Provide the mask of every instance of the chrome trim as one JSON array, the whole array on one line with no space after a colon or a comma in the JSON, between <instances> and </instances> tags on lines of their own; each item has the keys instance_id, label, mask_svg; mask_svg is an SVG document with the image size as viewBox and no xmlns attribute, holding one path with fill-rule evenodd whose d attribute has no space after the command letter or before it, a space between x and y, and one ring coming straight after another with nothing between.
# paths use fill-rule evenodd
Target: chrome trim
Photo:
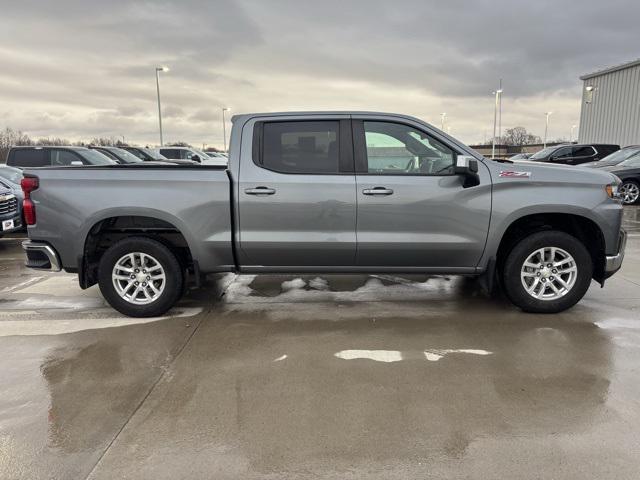
<instances>
[{"instance_id":1,"label":"chrome trim","mask_svg":"<svg viewBox=\"0 0 640 480\"><path fill-rule=\"evenodd\" d=\"M49 245L45 243L30 241L32 240L27 240L22 243L22 248L26 251L30 250L39 251L43 252L47 257L50 263L50 268L42 270L61 271L61 264L58 256L55 250Z\"/></svg>"},{"instance_id":2,"label":"chrome trim","mask_svg":"<svg viewBox=\"0 0 640 480\"><path fill-rule=\"evenodd\" d=\"M609 273L614 272L620 269L624 258L626 244L627 238L627 234L625 230L620 230L620 237L618 254L611 256L606 256L605 268L605 272Z\"/></svg>"}]
</instances>

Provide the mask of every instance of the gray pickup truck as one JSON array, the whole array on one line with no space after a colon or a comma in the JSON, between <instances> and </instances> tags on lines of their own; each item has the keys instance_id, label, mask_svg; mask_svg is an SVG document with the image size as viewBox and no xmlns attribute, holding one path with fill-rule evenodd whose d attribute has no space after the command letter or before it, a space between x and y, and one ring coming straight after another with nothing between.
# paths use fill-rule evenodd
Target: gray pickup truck
<instances>
[{"instance_id":1,"label":"gray pickup truck","mask_svg":"<svg viewBox=\"0 0 640 480\"><path fill-rule=\"evenodd\" d=\"M593 278L601 284L621 267L627 235L621 227L622 207L617 197L618 179L610 173L577 167L488 160L439 130L415 118L402 115L358 112L240 114L234 118L228 167L204 166L149 166L125 165L26 169L23 182L25 215L30 239L24 243L28 267L77 272L82 289L98 283L106 300L117 310L129 316L155 316L166 312L180 297L188 284L211 272L269 273L417 273L480 276L490 290L499 285L514 304L527 312L559 312L572 306L583 297Z\"/></svg>"}]
</instances>

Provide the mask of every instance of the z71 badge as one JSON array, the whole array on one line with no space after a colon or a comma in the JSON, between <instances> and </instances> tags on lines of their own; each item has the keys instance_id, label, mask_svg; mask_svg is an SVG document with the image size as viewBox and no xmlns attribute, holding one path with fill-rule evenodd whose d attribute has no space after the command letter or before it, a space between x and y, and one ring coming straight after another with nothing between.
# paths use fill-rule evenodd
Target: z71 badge
<instances>
[{"instance_id":1,"label":"z71 badge","mask_svg":"<svg viewBox=\"0 0 640 480\"><path fill-rule=\"evenodd\" d=\"M523 171L501 171L499 175L500 177L515 178L530 178L531 174L531 172Z\"/></svg>"}]
</instances>

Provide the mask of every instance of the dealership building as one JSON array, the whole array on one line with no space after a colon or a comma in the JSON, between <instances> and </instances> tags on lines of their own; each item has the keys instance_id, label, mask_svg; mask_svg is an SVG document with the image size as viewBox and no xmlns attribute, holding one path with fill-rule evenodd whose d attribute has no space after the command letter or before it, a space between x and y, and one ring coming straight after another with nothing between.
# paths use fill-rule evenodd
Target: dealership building
<instances>
[{"instance_id":1,"label":"dealership building","mask_svg":"<svg viewBox=\"0 0 640 480\"><path fill-rule=\"evenodd\" d=\"M635 144L640 146L640 59L634 61L585 75L579 78L584 82L580 117L579 138L579 143L612 143L624 146Z\"/></svg>"}]
</instances>

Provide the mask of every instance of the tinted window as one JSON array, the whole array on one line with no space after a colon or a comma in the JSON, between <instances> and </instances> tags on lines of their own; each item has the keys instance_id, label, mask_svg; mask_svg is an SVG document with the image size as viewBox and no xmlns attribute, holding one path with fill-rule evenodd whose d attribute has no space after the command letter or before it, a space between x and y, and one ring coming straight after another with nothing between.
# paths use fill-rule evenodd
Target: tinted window
<instances>
[{"instance_id":1,"label":"tinted window","mask_svg":"<svg viewBox=\"0 0 640 480\"><path fill-rule=\"evenodd\" d=\"M445 145L426 134L407 125L385 122L365 122L364 125L366 144L368 173L373 174L437 175L453 174L455 165L455 152Z\"/></svg>"},{"instance_id":2,"label":"tinted window","mask_svg":"<svg viewBox=\"0 0 640 480\"><path fill-rule=\"evenodd\" d=\"M265 168L284 173L338 173L338 163L339 121L310 121L308 122L283 122L265 123L263 131L263 142L262 163Z\"/></svg>"},{"instance_id":3,"label":"tinted window","mask_svg":"<svg viewBox=\"0 0 640 480\"><path fill-rule=\"evenodd\" d=\"M586 157L590 156L594 154L593 148L589 146L583 146L581 147L573 147L573 156L576 157Z\"/></svg>"},{"instance_id":4,"label":"tinted window","mask_svg":"<svg viewBox=\"0 0 640 480\"><path fill-rule=\"evenodd\" d=\"M180 151L179 149L161 149L160 152L164 157L172 159L179 159L181 158Z\"/></svg>"},{"instance_id":5,"label":"tinted window","mask_svg":"<svg viewBox=\"0 0 640 480\"><path fill-rule=\"evenodd\" d=\"M72 164L72 162L77 162L84 163L80 157L71 151L54 149L50 151L51 165L56 166L67 166Z\"/></svg>"},{"instance_id":6,"label":"tinted window","mask_svg":"<svg viewBox=\"0 0 640 480\"><path fill-rule=\"evenodd\" d=\"M554 159L562 159L569 158L575 155L572 154L573 149L570 147L563 147L561 148L560 148L555 152L552 155Z\"/></svg>"},{"instance_id":7,"label":"tinted window","mask_svg":"<svg viewBox=\"0 0 640 480\"><path fill-rule=\"evenodd\" d=\"M41 149L17 149L12 151L9 160L6 164L24 167L36 167L49 166L48 162L45 158L45 151Z\"/></svg>"}]
</instances>

